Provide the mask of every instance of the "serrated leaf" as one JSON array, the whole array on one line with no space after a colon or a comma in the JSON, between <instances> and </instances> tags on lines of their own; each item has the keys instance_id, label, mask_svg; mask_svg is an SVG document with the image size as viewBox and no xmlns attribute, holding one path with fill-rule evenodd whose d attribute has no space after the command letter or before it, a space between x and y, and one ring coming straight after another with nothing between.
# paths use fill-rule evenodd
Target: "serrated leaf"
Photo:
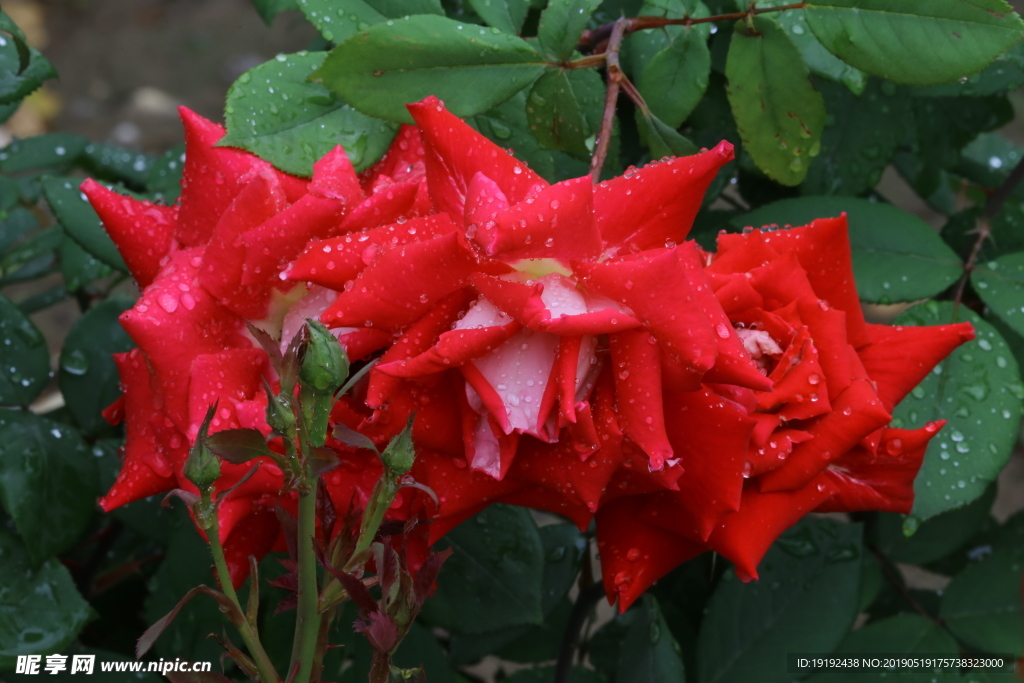
<instances>
[{"instance_id":1,"label":"serrated leaf","mask_svg":"<svg viewBox=\"0 0 1024 683\"><path fill-rule=\"evenodd\" d=\"M683 664L677 644L660 610L657 599L651 594L645 594L633 609L637 611L622 640L616 672L616 680L640 683L683 683L685 678Z\"/></svg>"},{"instance_id":2,"label":"serrated leaf","mask_svg":"<svg viewBox=\"0 0 1024 683\"><path fill-rule=\"evenodd\" d=\"M19 655L36 654L49 654L62 651L78 634L91 616L91 608L78 592L68 570L57 559L49 559L35 569L22 543L12 534L0 529L0 554L3 558L0 568L0 583L3 587L3 608L0 612L0 670L14 670Z\"/></svg>"},{"instance_id":3,"label":"serrated leaf","mask_svg":"<svg viewBox=\"0 0 1024 683\"><path fill-rule=\"evenodd\" d=\"M637 108L636 119L641 140L645 142L650 149L652 159L659 159L666 156L688 156L696 153L700 150L692 142L652 114L648 114Z\"/></svg>"},{"instance_id":4,"label":"serrated leaf","mask_svg":"<svg viewBox=\"0 0 1024 683\"><path fill-rule=\"evenodd\" d=\"M64 231L85 250L116 270L127 273L128 269L116 247L104 228L98 216L79 189L77 181L67 178L47 177L42 180L44 194L50 207Z\"/></svg>"},{"instance_id":5,"label":"serrated leaf","mask_svg":"<svg viewBox=\"0 0 1024 683\"><path fill-rule=\"evenodd\" d=\"M119 376L112 354L128 351L134 344L119 323L119 316L134 303L126 299L110 299L92 307L74 324L62 349L58 376L61 392L74 419L86 435L96 435L108 426L99 412L120 397Z\"/></svg>"},{"instance_id":6,"label":"serrated leaf","mask_svg":"<svg viewBox=\"0 0 1024 683\"><path fill-rule=\"evenodd\" d=\"M219 431L209 436L206 441L206 445L214 454L227 461L234 464L242 464L255 458L271 455L263 435L259 430L248 428L238 428Z\"/></svg>"},{"instance_id":7,"label":"serrated leaf","mask_svg":"<svg viewBox=\"0 0 1024 683\"><path fill-rule=\"evenodd\" d=\"M421 15L373 26L357 34L330 52L324 65L313 75L355 108L369 115L398 122L413 123L404 104L419 101L429 95L437 95L456 116L468 117L488 110L506 100L539 77L545 67L542 58L522 39L486 28L457 22L444 17Z\"/></svg>"},{"instance_id":8,"label":"serrated leaf","mask_svg":"<svg viewBox=\"0 0 1024 683\"><path fill-rule=\"evenodd\" d=\"M180 192L180 184L184 163L184 144L179 144L155 159L152 164L146 182L146 188L148 192L152 193L158 198L163 198L166 202L171 203L175 200Z\"/></svg>"},{"instance_id":9,"label":"serrated leaf","mask_svg":"<svg viewBox=\"0 0 1024 683\"><path fill-rule=\"evenodd\" d=\"M98 483L95 459L77 431L67 425L28 413L17 411L3 411L0 415L0 499L25 542L29 554L37 564L54 555L64 552L77 542L90 523L98 493Z\"/></svg>"},{"instance_id":10,"label":"serrated leaf","mask_svg":"<svg viewBox=\"0 0 1024 683\"><path fill-rule=\"evenodd\" d=\"M1024 641L1024 617L1020 600L1021 569L1024 564L1024 519L1019 514L1007 522L993 545L993 552L960 572L944 590L939 615L953 634L967 644L984 652L1020 655Z\"/></svg>"},{"instance_id":11,"label":"serrated leaf","mask_svg":"<svg viewBox=\"0 0 1024 683\"><path fill-rule=\"evenodd\" d=\"M541 15L537 35L543 53L552 60L563 62L571 58L590 17L601 2L600 0L551 0Z\"/></svg>"},{"instance_id":12,"label":"serrated leaf","mask_svg":"<svg viewBox=\"0 0 1024 683\"><path fill-rule=\"evenodd\" d=\"M244 73L229 90L225 109L228 134L218 144L246 149L287 172L306 177L311 176L313 163L340 144L358 172L366 168L382 157L397 128L392 124L369 117L347 105L320 84L307 81L308 77L323 64L326 52L300 53L280 56ZM273 92L274 99L268 102L267 92Z\"/></svg>"},{"instance_id":13,"label":"serrated leaf","mask_svg":"<svg viewBox=\"0 0 1024 683\"><path fill-rule=\"evenodd\" d=\"M847 88L827 82L818 83L818 87L824 98L829 116L822 137L821 152L814 160L801 189L803 194L831 194L858 195L877 185L905 135L906 123L911 115L910 101L905 88L871 78L869 83L860 85L864 93L858 96L851 93Z\"/></svg>"},{"instance_id":14,"label":"serrated leaf","mask_svg":"<svg viewBox=\"0 0 1024 683\"><path fill-rule=\"evenodd\" d=\"M793 9L771 14L772 16L787 33L802 55L812 74L842 84L851 92L858 95L862 93L868 79L865 73L841 60L827 50L808 27L806 15L802 9ZM791 4L788 0L758 0L758 7L776 7Z\"/></svg>"},{"instance_id":15,"label":"serrated leaf","mask_svg":"<svg viewBox=\"0 0 1024 683\"><path fill-rule=\"evenodd\" d=\"M81 136L69 133L51 133L15 140L0 151L0 172L13 173L36 169L60 168L70 166L76 163L89 143L87 139Z\"/></svg>"},{"instance_id":16,"label":"serrated leaf","mask_svg":"<svg viewBox=\"0 0 1024 683\"><path fill-rule=\"evenodd\" d=\"M9 105L15 107L19 104L20 100L41 86L44 81L58 76L52 65L38 50L25 46L23 34L5 13L0 12L0 20L4 29L11 32L11 39L4 38L0 46L0 105ZM25 65L26 52L29 61Z\"/></svg>"},{"instance_id":17,"label":"serrated leaf","mask_svg":"<svg viewBox=\"0 0 1024 683\"><path fill-rule=\"evenodd\" d=\"M538 141L545 147L562 150L579 157L588 158L591 151L587 144L587 140L600 123L605 84L594 70L572 70L554 69L546 72L535 82L527 98L526 110L529 127Z\"/></svg>"},{"instance_id":18,"label":"serrated leaf","mask_svg":"<svg viewBox=\"0 0 1024 683\"><path fill-rule=\"evenodd\" d=\"M685 27L668 47L656 54L646 65L637 82L637 87L651 111L671 128L679 128L700 101L706 91L711 67L711 59L706 36L695 28Z\"/></svg>"},{"instance_id":19,"label":"serrated leaf","mask_svg":"<svg viewBox=\"0 0 1024 683\"><path fill-rule=\"evenodd\" d=\"M15 406L27 406L39 395L49 378L49 355L44 337L35 324L8 299L0 294L0 339L2 339L3 359L0 363L0 405Z\"/></svg>"},{"instance_id":20,"label":"serrated leaf","mask_svg":"<svg viewBox=\"0 0 1024 683\"><path fill-rule=\"evenodd\" d=\"M915 481L915 501L911 514L922 520L969 503L980 496L1006 463L1016 442L1024 394L1016 361L1006 343L993 327L967 308L948 302L931 301L910 308L895 319L897 325L940 325L967 320L975 327L977 338L959 347L894 409L894 424L908 428L918 427L929 421L944 419L948 422L929 444L922 467Z\"/></svg>"},{"instance_id":21,"label":"serrated leaf","mask_svg":"<svg viewBox=\"0 0 1024 683\"><path fill-rule=\"evenodd\" d=\"M430 623L459 633L480 633L523 624L540 624L543 620L541 593L544 564L543 546L536 525L528 511L522 508L495 504L460 525L444 537L456 552L445 564L439 577L437 591L425 604L422 615Z\"/></svg>"},{"instance_id":22,"label":"serrated leaf","mask_svg":"<svg viewBox=\"0 0 1024 683\"><path fill-rule=\"evenodd\" d=\"M340 44L356 33L376 24L410 15L427 14L444 15L440 0L297 0L299 8L328 41Z\"/></svg>"},{"instance_id":23,"label":"serrated leaf","mask_svg":"<svg viewBox=\"0 0 1024 683\"><path fill-rule=\"evenodd\" d=\"M125 182L138 189L146 184L154 159L148 155L113 145L96 143L89 143L84 149L79 162L87 171L91 177L116 182Z\"/></svg>"},{"instance_id":24,"label":"serrated leaf","mask_svg":"<svg viewBox=\"0 0 1024 683\"><path fill-rule=\"evenodd\" d=\"M997 259L977 266L971 273L971 283L975 290L992 312L1007 324L1012 329L1019 334L1024 334L1024 252L1017 252L1002 256Z\"/></svg>"},{"instance_id":25,"label":"serrated leaf","mask_svg":"<svg viewBox=\"0 0 1024 683\"><path fill-rule=\"evenodd\" d=\"M804 225L817 218L847 215L855 278L860 299L871 302L886 303L916 300L936 295L953 285L962 273L961 260L924 221L912 214L887 204L851 197L820 196L788 199L773 203L730 221L737 227L770 225Z\"/></svg>"},{"instance_id":26,"label":"serrated leaf","mask_svg":"<svg viewBox=\"0 0 1024 683\"><path fill-rule=\"evenodd\" d=\"M756 16L751 30L743 21L737 23L729 50L726 70L728 97L744 146L760 169L773 179L785 185L798 185L806 176L811 160L819 151L826 116L823 100L808 79L808 70L799 52L776 22L764 16Z\"/></svg>"},{"instance_id":27,"label":"serrated leaf","mask_svg":"<svg viewBox=\"0 0 1024 683\"><path fill-rule=\"evenodd\" d=\"M514 150L516 158L527 163L531 169L550 182L556 182L554 152L543 148L530 131L526 116L526 91L520 91L507 101L496 107L473 118L471 122L474 127L496 144Z\"/></svg>"},{"instance_id":28,"label":"serrated leaf","mask_svg":"<svg viewBox=\"0 0 1024 683\"><path fill-rule=\"evenodd\" d=\"M470 5L487 24L504 32L515 35L519 34L530 7L530 0L468 0Z\"/></svg>"},{"instance_id":29,"label":"serrated leaf","mask_svg":"<svg viewBox=\"0 0 1024 683\"><path fill-rule=\"evenodd\" d=\"M809 27L826 48L845 62L870 74L908 85L931 85L952 81L980 70L1024 35L1024 24L1004 0L860 0L809 0L805 10Z\"/></svg>"},{"instance_id":30,"label":"serrated leaf","mask_svg":"<svg viewBox=\"0 0 1024 683\"><path fill-rule=\"evenodd\" d=\"M702 23L689 27L678 25L670 25L659 29L636 31L627 37L624 43L623 60L624 67L638 79L656 55L666 50L685 33L694 31L706 40L710 36L711 23ZM699 18L707 17L712 13L705 3L698 0L649 0L638 10L637 15L662 17L670 19L681 19L686 17Z\"/></svg>"},{"instance_id":31,"label":"serrated leaf","mask_svg":"<svg viewBox=\"0 0 1024 683\"><path fill-rule=\"evenodd\" d=\"M5 252L23 237L39 226L39 221L30 210L16 206L0 212L0 253Z\"/></svg>"},{"instance_id":32,"label":"serrated leaf","mask_svg":"<svg viewBox=\"0 0 1024 683\"><path fill-rule=\"evenodd\" d=\"M114 271L105 264L99 261L79 246L77 242L65 235L58 248L58 256L66 290L72 292L79 291L97 279L111 275Z\"/></svg>"},{"instance_id":33,"label":"serrated leaf","mask_svg":"<svg viewBox=\"0 0 1024 683\"><path fill-rule=\"evenodd\" d=\"M998 94L1024 86L1024 42L1018 42L996 58L994 62L982 70L964 79L941 85L917 88L913 91L915 96L943 97L974 97Z\"/></svg>"},{"instance_id":34,"label":"serrated leaf","mask_svg":"<svg viewBox=\"0 0 1024 683\"><path fill-rule=\"evenodd\" d=\"M858 524L840 524L830 520L805 518L777 540L760 564L758 581L742 584L732 572L727 572L711 597L698 639L699 679L703 683L772 683L792 680L784 666L766 667L766 663L788 652L831 652L851 627L857 614L861 566L861 530Z\"/></svg>"}]
</instances>

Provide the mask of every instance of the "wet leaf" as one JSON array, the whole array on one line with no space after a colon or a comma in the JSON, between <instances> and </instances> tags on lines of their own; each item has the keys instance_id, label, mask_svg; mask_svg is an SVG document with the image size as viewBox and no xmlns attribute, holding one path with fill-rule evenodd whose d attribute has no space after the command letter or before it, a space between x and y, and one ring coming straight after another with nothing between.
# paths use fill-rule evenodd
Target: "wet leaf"
<instances>
[{"instance_id":1,"label":"wet leaf","mask_svg":"<svg viewBox=\"0 0 1024 683\"><path fill-rule=\"evenodd\" d=\"M297 0L298 5L309 21L315 25L327 40L339 44L358 32L363 31L372 25L409 15L426 14L444 15L440 0Z\"/></svg>"},{"instance_id":2,"label":"wet leaf","mask_svg":"<svg viewBox=\"0 0 1024 683\"><path fill-rule=\"evenodd\" d=\"M45 339L34 323L4 296L0 295L0 345L3 351L0 367L0 405L17 406L27 406L39 395L49 378L49 355Z\"/></svg>"},{"instance_id":3,"label":"wet leaf","mask_svg":"<svg viewBox=\"0 0 1024 683\"><path fill-rule=\"evenodd\" d=\"M79 189L77 180L67 178L47 177L42 180L44 193L51 209L64 231L76 241L83 249L111 267L123 272L128 272L127 266L110 237L106 233L98 216Z\"/></svg>"},{"instance_id":4,"label":"wet leaf","mask_svg":"<svg viewBox=\"0 0 1024 683\"><path fill-rule=\"evenodd\" d=\"M318 83L308 82L307 78L323 64L326 52L301 53L281 55L243 74L229 90L225 109L228 134L218 144L243 148L267 160L284 171L301 176L311 176L313 163L340 144L357 170L368 168L382 156L394 135L396 127L355 110Z\"/></svg>"},{"instance_id":5,"label":"wet leaf","mask_svg":"<svg viewBox=\"0 0 1024 683\"><path fill-rule=\"evenodd\" d=\"M537 35L541 47L546 57L560 62L568 60L576 49L580 37L591 15L600 4L600 0L551 0L541 15Z\"/></svg>"},{"instance_id":6,"label":"wet leaf","mask_svg":"<svg viewBox=\"0 0 1024 683\"><path fill-rule=\"evenodd\" d=\"M895 408L894 425L909 428L919 427L929 421L944 419L949 422L929 443L921 470L915 481L915 499L912 515L921 520L967 504L979 497L996 477L1010 456L1017 438L1024 394L1016 361L1006 343L993 327L968 308L948 302L931 301L910 308L895 319L895 325L939 325L965 321L975 326L977 338L959 347Z\"/></svg>"},{"instance_id":7,"label":"wet leaf","mask_svg":"<svg viewBox=\"0 0 1024 683\"><path fill-rule=\"evenodd\" d=\"M600 77L595 70L570 70L556 69L545 72L534 84L527 98L526 109L528 125L536 138L544 147L562 150L582 158L589 158L591 151L587 141L600 125L605 87Z\"/></svg>"},{"instance_id":8,"label":"wet leaf","mask_svg":"<svg viewBox=\"0 0 1024 683\"><path fill-rule=\"evenodd\" d=\"M971 273L971 283L974 289L994 315L998 317L1018 334L1024 334L1024 252L1014 252L977 266Z\"/></svg>"}]
</instances>

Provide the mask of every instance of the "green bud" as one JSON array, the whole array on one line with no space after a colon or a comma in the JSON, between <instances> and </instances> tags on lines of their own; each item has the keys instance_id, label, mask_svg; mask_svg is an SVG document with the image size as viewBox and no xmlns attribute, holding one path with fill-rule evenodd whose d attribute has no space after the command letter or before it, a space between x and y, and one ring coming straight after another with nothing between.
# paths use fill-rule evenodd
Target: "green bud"
<instances>
[{"instance_id":1,"label":"green bud","mask_svg":"<svg viewBox=\"0 0 1024 683\"><path fill-rule=\"evenodd\" d=\"M301 361L300 378L303 383L317 393L333 395L343 384L348 374L349 363L342 346L323 324L308 318L306 324L308 339Z\"/></svg>"},{"instance_id":2,"label":"green bud","mask_svg":"<svg viewBox=\"0 0 1024 683\"><path fill-rule=\"evenodd\" d=\"M296 421L294 413L290 400L284 395L276 396L267 388L268 403L266 413L267 423L273 430L277 434L286 438L293 433Z\"/></svg>"},{"instance_id":3,"label":"green bud","mask_svg":"<svg viewBox=\"0 0 1024 683\"><path fill-rule=\"evenodd\" d=\"M406 426L400 434L393 438L381 455L382 462L393 475L402 476L409 472L412 468L415 458L414 446L411 435L413 420L411 416Z\"/></svg>"},{"instance_id":4,"label":"green bud","mask_svg":"<svg viewBox=\"0 0 1024 683\"><path fill-rule=\"evenodd\" d=\"M206 445L207 434L209 425L216 411L217 405L213 404L208 411L206 417L201 425L195 442L191 449L183 470L185 477L202 491L208 491L220 476L221 471L220 460Z\"/></svg>"}]
</instances>

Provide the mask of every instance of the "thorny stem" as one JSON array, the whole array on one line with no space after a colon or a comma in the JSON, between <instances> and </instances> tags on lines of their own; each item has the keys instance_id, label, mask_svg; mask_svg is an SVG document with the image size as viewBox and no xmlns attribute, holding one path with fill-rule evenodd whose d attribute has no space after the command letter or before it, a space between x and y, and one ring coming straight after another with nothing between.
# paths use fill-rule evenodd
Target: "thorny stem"
<instances>
[{"instance_id":1,"label":"thorny stem","mask_svg":"<svg viewBox=\"0 0 1024 683\"><path fill-rule=\"evenodd\" d=\"M621 17L614 25L605 54L608 81L604 111L595 149L591 162L591 175L594 183L599 182L601 173L607 154L613 127L617 100L621 83L625 76L621 69L619 62L619 52L628 20Z\"/></svg>"},{"instance_id":2,"label":"thorny stem","mask_svg":"<svg viewBox=\"0 0 1024 683\"><path fill-rule=\"evenodd\" d=\"M778 12L794 9L803 9L806 5L805 1L776 7L766 7L760 8L752 7L745 11L699 18L686 16L682 18L672 19L667 17L647 16L642 16L619 20L601 26L592 30L584 31L578 44L578 49L583 52L597 47L606 40L611 41L610 37L615 30L615 26L621 22L625 22L624 33L628 35L639 30L662 28L674 25L690 26L700 24L743 19L765 13Z\"/></svg>"},{"instance_id":3,"label":"thorny stem","mask_svg":"<svg viewBox=\"0 0 1024 683\"><path fill-rule=\"evenodd\" d=\"M212 527L207 530L207 534L219 581L224 593L243 617L238 627L240 634L248 649L256 665L261 683L280 683L280 678L262 645L254 627L245 617L246 612L242 608L235 591L227 568L224 551L219 538L219 528L215 512Z\"/></svg>"},{"instance_id":4,"label":"thorny stem","mask_svg":"<svg viewBox=\"0 0 1024 683\"><path fill-rule=\"evenodd\" d=\"M1024 158L1014 168L1001 185L988 197L981 215L978 219L975 231L977 237L968 258L963 267L964 272L960 280L954 300L957 306L961 303L967 280L975 266L983 244L991 235L991 223L1000 212L1014 191L1024 178Z\"/></svg>"}]
</instances>

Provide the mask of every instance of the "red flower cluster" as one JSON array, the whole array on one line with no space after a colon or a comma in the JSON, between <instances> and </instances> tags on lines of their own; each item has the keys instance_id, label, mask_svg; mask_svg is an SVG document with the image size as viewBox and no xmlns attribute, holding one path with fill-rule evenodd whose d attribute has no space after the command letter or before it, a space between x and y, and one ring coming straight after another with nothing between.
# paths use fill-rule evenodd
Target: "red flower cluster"
<instances>
[{"instance_id":1,"label":"red flower cluster","mask_svg":"<svg viewBox=\"0 0 1024 683\"><path fill-rule=\"evenodd\" d=\"M317 163L310 182L285 175L248 153L213 146L224 131L184 110L187 146L182 197L177 207L163 207L122 197L88 181L83 187L138 280L144 295L121 320L140 348L118 357L125 395L115 407L126 417L128 438L122 475L101 503L106 509L173 488L190 488L181 473L185 454L210 403L222 406L210 431L240 426L267 430L260 380L275 381L264 352L246 335L245 319L289 339L305 318L320 316L355 360L380 358L355 394L338 403L332 418L383 443L399 432L413 413L418 457L411 475L437 493L438 505L418 490L404 489L390 514L399 519L422 513L430 517L429 542L494 501L559 512L585 528L595 516L606 591L624 610L654 581L688 558L710 549L732 560L742 578L756 578L756 566L774 538L809 511L909 510L925 447L941 423L910 430L887 428L893 406L956 346L974 336L969 324L907 329L865 323L854 288L845 219L824 219L800 228L722 236L715 255L684 241L707 186L733 153L729 143L690 157L664 160L595 186L585 177L551 185L430 99L409 107L419 127L404 127L382 162L358 177L340 148ZM236 577L243 577L248 554L263 555L279 540L273 502L281 499L281 473L270 463L229 497L220 510L220 529ZM336 508L364 502L381 469L374 456L329 440L342 465L324 476ZM225 464L220 490L240 478L245 469Z\"/></svg>"}]
</instances>

